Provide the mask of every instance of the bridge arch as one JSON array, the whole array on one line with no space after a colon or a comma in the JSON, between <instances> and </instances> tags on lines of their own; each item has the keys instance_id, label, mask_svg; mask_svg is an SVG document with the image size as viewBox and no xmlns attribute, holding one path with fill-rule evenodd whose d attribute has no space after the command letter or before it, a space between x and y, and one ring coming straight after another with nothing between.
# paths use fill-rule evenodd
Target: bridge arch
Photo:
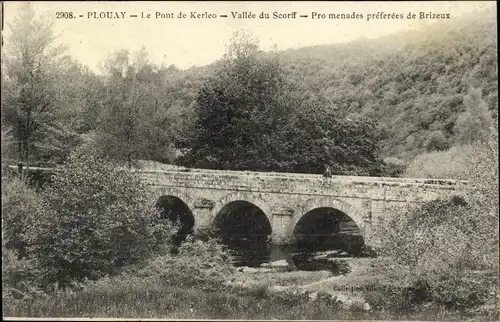
<instances>
[{"instance_id":1,"label":"bridge arch","mask_svg":"<svg viewBox=\"0 0 500 322\"><path fill-rule=\"evenodd\" d=\"M194 210L192 200L188 195L177 189L163 188L164 189L159 189L155 195L154 206L160 211L163 218L174 222L179 221L180 226L176 234L172 236L174 244L178 245L190 234L194 233L195 221L195 216L193 210Z\"/></svg>"},{"instance_id":2,"label":"bridge arch","mask_svg":"<svg viewBox=\"0 0 500 322\"><path fill-rule=\"evenodd\" d=\"M345 201L333 198L314 198L306 201L299 214L293 218L290 232L293 241L302 246L311 247L321 250L332 249L342 249L356 255L366 243L364 231L364 223L362 215L349 203Z\"/></svg>"},{"instance_id":3,"label":"bridge arch","mask_svg":"<svg viewBox=\"0 0 500 322\"><path fill-rule=\"evenodd\" d=\"M228 195L220 199L215 205L212 212L212 225L216 230L218 235L228 241L239 241L244 240L248 241L252 240L259 241L269 238L272 232L272 222L269 216L269 209L263 199L258 196L247 193L236 192Z\"/></svg>"},{"instance_id":4,"label":"bridge arch","mask_svg":"<svg viewBox=\"0 0 500 322\"><path fill-rule=\"evenodd\" d=\"M229 194L215 202L214 206L212 209L212 214L211 216L212 222L225 206L232 202L240 201L244 201L252 204L259 208L263 211L270 223L272 223L272 218L271 211L264 199L259 196L252 193L240 192L235 192Z\"/></svg>"},{"instance_id":5,"label":"bridge arch","mask_svg":"<svg viewBox=\"0 0 500 322\"><path fill-rule=\"evenodd\" d=\"M349 203L345 201L339 199L333 198L313 198L306 201L306 203L302 206L298 216L294 216L291 229L293 230L296 226L300 219L307 214L315 209L320 208L332 208L344 213L351 219L354 221L362 233L364 232L364 222L362 214L358 212L356 208Z\"/></svg>"},{"instance_id":6,"label":"bridge arch","mask_svg":"<svg viewBox=\"0 0 500 322\"><path fill-rule=\"evenodd\" d=\"M152 206L156 205L156 202L163 196L170 196L175 197L179 199L188 206L189 210L194 214L195 202L193 198L186 192L186 189L179 189L167 187L163 187L156 190L154 194L154 200L152 200Z\"/></svg>"}]
</instances>

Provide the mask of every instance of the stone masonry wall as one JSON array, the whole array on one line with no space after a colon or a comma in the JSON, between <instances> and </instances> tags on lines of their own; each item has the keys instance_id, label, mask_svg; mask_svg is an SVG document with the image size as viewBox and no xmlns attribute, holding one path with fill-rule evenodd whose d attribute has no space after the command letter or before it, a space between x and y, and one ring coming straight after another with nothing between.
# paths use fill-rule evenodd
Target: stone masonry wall
<instances>
[{"instance_id":1,"label":"stone masonry wall","mask_svg":"<svg viewBox=\"0 0 500 322\"><path fill-rule=\"evenodd\" d=\"M193 169L189 171L138 171L145 181L156 188L158 196L165 195L174 195L184 201L192 211L195 217L195 225L198 229L206 227L210 224L221 209L230 202L241 200L250 202L261 208L268 218L273 230L272 238L277 243L284 243L292 237L294 228L300 218L312 209L320 207L331 207L340 210L353 219L360 229L367 243L374 239L378 225L383 224L385 218L405 205L411 203L418 203L445 196L463 188L467 182L454 180L434 180L420 179L337 176L327 179L319 175L267 173L232 171L222 171Z\"/></svg>"},{"instance_id":2,"label":"stone masonry wall","mask_svg":"<svg viewBox=\"0 0 500 322\"><path fill-rule=\"evenodd\" d=\"M241 172L234 174L230 171L217 173L205 172L150 171L140 171L141 176L150 184L155 185L175 187L213 189L235 191L243 191L309 195L318 196L353 197L369 198L374 200L399 201L424 201L443 195L444 191L452 191L463 188L466 182L455 180L430 180L423 179L360 177L348 177L340 176L328 179L317 175L299 176L295 177L287 174L280 176L271 176L261 173L240 174Z\"/></svg>"}]
</instances>

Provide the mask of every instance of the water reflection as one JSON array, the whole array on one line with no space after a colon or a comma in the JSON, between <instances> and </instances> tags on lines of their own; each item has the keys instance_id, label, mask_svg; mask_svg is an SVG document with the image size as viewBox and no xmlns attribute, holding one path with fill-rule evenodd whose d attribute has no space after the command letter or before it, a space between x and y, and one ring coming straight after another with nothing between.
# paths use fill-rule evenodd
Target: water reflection
<instances>
[{"instance_id":1,"label":"water reflection","mask_svg":"<svg viewBox=\"0 0 500 322\"><path fill-rule=\"evenodd\" d=\"M260 267L265 263L280 261L279 266L286 270L321 270L326 269L335 270L333 259L344 257L358 256L363 246L363 240L360 230L354 221L342 211L329 207L314 208L301 217L294 227L291 237L296 243L292 245L276 245L271 243L272 228L268 217L258 206L246 201L238 200L229 203L221 209L214 219L212 234L222 239L223 243L229 248L234 266Z\"/></svg>"},{"instance_id":2,"label":"water reflection","mask_svg":"<svg viewBox=\"0 0 500 322\"><path fill-rule=\"evenodd\" d=\"M331 239L318 244L274 245L267 240L260 238L252 239L248 238L242 239L224 239L223 243L229 248L233 264L238 267L244 266L251 267L258 267L265 263L285 260L288 264L290 269L312 271L327 269L328 270L333 270L338 269L332 266L332 259L356 256L360 256L359 252L353 251L358 248L351 245L356 244L356 236L344 236L336 241Z\"/></svg>"}]
</instances>

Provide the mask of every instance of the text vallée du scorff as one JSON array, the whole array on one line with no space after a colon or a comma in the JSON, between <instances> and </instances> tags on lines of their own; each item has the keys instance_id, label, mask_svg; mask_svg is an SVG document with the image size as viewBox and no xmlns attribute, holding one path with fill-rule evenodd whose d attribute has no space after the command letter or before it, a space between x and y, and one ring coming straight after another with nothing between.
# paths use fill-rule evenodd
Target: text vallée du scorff
<instances>
[{"instance_id":1,"label":"text vall\u00e9e du scorff","mask_svg":"<svg viewBox=\"0 0 500 322\"><path fill-rule=\"evenodd\" d=\"M154 14L143 12L139 15L135 14L127 15L127 12L87 12L87 18L92 19L123 19L129 16L133 17L161 19L172 19L176 18L181 19L214 19L220 17L228 17L228 15L222 14L218 15L214 13L192 11L188 13L180 12L177 14L172 13L156 12ZM281 13L277 12L268 13L262 12L258 15L252 12L230 12L229 17L236 19L254 19L258 18L263 19L295 19L299 16L298 12ZM365 14L356 12L348 13L331 13L325 14L312 12L310 17L313 19L363 19ZM406 18L411 19L450 19L450 13L419 12L416 14L410 12ZM377 19L404 19L406 15L399 13L391 13L380 12L366 15L368 20ZM308 15L301 15L301 17L308 17Z\"/></svg>"}]
</instances>

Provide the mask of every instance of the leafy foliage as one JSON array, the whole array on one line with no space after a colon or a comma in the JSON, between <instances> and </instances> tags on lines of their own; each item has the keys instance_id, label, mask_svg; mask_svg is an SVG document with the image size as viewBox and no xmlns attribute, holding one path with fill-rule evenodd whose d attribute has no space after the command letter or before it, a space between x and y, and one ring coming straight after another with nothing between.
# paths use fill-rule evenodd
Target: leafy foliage
<instances>
[{"instance_id":1,"label":"leafy foliage","mask_svg":"<svg viewBox=\"0 0 500 322\"><path fill-rule=\"evenodd\" d=\"M247 169L251 167L264 170L269 147L265 142L266 138L275 135L275 129L281 125L280 118L287 117L286 109L281 103L279 95L283 87L283 83L279 69L279 64L274 58L265 58L258 49L258 43L247 35L236 34L225 57L219 64L215 75L204 83L198 94L196 101L196 122L193 127L191 137L185 142L181 142L180 147L189 149L188 154L181 159L182 163L197 167L231 169Z\"/></svg>"},{"instance_id":2,"label":"leafy foliage","mask_svg":"<svg viewBox=\"0 0 500 322\"><path fill-rule=\"evenodd\" d=\"M196 122L192 129L192 136L185 141L180 143L180 147L188 149L188 153L180 158L181 164L198 167L226 169L265 171L323 172L325 165L332 165L337 173L347 173L374 174L379 173L382 162L375 155L377 150L378 132L369 118L359 116L354 119L343 119L344 114L318 106L320 102L307 100L300 96L295 97L293 83L285 82L281 62L273 55L263 55L258 49L258 43L245 35L235 34L225 57L218 65L218 69L213 77L207 80L200 90L197 98L196 111Z\"/></svg>"},{"instance_id":3,"label":"leafy foliage","mask_svg":"<svg viewBox=\"0 0 500 322\"><path fill-rule=\"evenodd\" d=\"M445 178L466 180L470 178L468 176L471 165L470 161L473 153L475 152L472 146L454 146L448 150L442 151L435 151L421 154L415 157L407 166L403 174L404 177L425 178L443 179Z\"/></svg>"},{"instance_id":4,"label":"leafy foliage","mask_svg":"<svg viewBox=\"0 0 500 322\"><path fill-rule=\"evenodd\" d=\"M309 108L298 112L287 127L285 134L277 145L278 149L282 151L282 159L288 167L283 170L293 172L322 173L325 165L330 166L333 174L356 175L382 175L383 162L377 155L380 134L377 130L373 121L366 117L358 117L351 119L344 118L333 110L318 108Z\"/></svg>"},{"instance_id":5,"label":"leafy foliage","mask_svg":"<svg viewBox=\"0 0 500 322\"><path fill-rule=\"evenodd\" d=\"M94 279L112 273L114 269L138 260L154 251L170 237L171 232L167 221L161 221L159 213L150 202L146 186L133 173L116 169L116 165L99 158L89 150L81 149L71 155L68 161L55 176L51 185L44 190L43 195L45 204L43 213L37 217L29 232L30 253L35 257L43 275L44 280L49 283L58 282L64 285L73 280Z\"/></svg>"},{"instance_id":6,"label":"leafy foliage","mask_svg":"<svg viewBox=\"0 0 500 322\"><path fill-rule=\"evenodd\" d=\"M173 143L186 154L181 163L191 166L282 171L322 172L326 162L339 173L377 174L394 175L392 167L384 167L377 157L396 157L406 162L425 152L442 151L464 143L492 118L473 109L484 105L495 118L498 108L496 41L496 17L494 12L483 12L435 24L416 32L396 34L373 40L359 40L344 44L328 45L266 53L259 51L257 42L242 34L236 36L222 60L208 66L180 70L171 65L157 66L148 61L145 47L134 55L120 50L103 64L104 76L96 75L69 57L59 57L59 52L50 50L53 38L50 25L37 21L27 8L12 27L13 37L6 40L2 72L2 127L11 128L14 142L20 144L14 152L23 158L25 144L32 158L52 159L62 163L73 148L95 135L94 144L110 157L124 161L143 158L171 163L175 156ZM33 111L33 135L20 137L19 124L30 125L25 122L29 111ZM38 46L29 46L24 62L21 47L27 40ZM296 156L303 156L299 164L295 164ZM38 112L47 103L46 112Z\"/></svg>"},{"instance_id":7,"label":"leafy foliage","mask_svg":"<svg viewBox=\"0 0 500 322\"><path fill-rule=\"evenodd\" d=\"M19 299L28 299L34 296L42 294L40 287L39 272L33 260L27 257L26 254L29 238L29 231L36 219L43 211L41 198L26 182L25 178L2 174L2 298L6 304Z\"/></svg>"},{"instance_id":8,"label":"leafy foliage","mask_svg":"<svg viewBox=\"0 0 500 322\"><path fill-rule=\"evenodd\" d=\"M499 242L498 231L498 130L495 125L483 137L483 141L475 141L475 147L468 147L472 152L467 160L470 166L465 169L470 182L462 197L455 197L449 200L437 200L403 212L393 218L382 235L386 237L381 251L391 261L380 264L384 269L384 273L412 285L427 285L428 299L456 309L469 311L479 305L494 305L496 300L492 294L498 293L498 246ZM395 267L394 263L401 265Z\"/></svg>"},{"instance_id":9,"label":"leafy foliage","mask_svg":"<svg viewBox=\"0 0 500 322\"><path fill-rule=\"evenodd\" d=\"M483 12L433 25L416 32L396 34L378 39L268 53L260 52L258 43L244 34L236 34L225 57L212 65L182 71L172 66L150 64L144 48L134 56L123 50L104 63L105 76L96 75L69 57L60 57L63 48L55 46L51 25L43 19L37 19L27 3L11 28L12 36L6 39L2 67L2 157L17 155L19 160L51 159L61 163L70 158L52 185L40 197L20 180L7 178L2 194L2 214L4 226L3 279L5 300L39 293L38 287L55 281L67 286L71 281L102 277L127 264L139 261L168 241L174 230L149 203L147 190L133 174L122 171L85 148L97 147L101 155L131 164L133 159L142 158L171 162L174 157L173 142L186 154L179 160L185 165L210 168L319 173L328 164L335 174L399 175L410 160L405 176L469 179L468 189L461 199L435 201L401 213L387 228L384 252L392 263L380 264L386 277L402 282L408 292L387 288L388 299L404 306L419 298L463 310L492 302L490 291L499 292L490 285L498 285L498 128L494 119L498 114L498 90L496 13ZM142 273L159 276L166 282L222 291L223 275L232 271L219 244L190 241L182 245L176 258L169 254L152 259ZM327 312L327 306L319 306L316 312ZM78 145L84 147L71 155Z\"/></svg>"},{"instance_id":10,"label":"leafy foliage","mask_svg":"<svg viewBox=\"0 0 500 322\"><path fill-rule=\"evenodd\" d=\"M167 254L153 258L143 267L136 273L140 276L155 276L160 278L162 282L168 285L174 284L178 286L187 287L191 287L195 286L203 290L214 292L222 290L225 286L224 283L227 279L229 275L235 273L235 268L230 264L228 252L216 239L208 239L207 241L195 240L191 237L188 237L187 241L180 246L178 253L174 256Z\"/></svg>"},{"instance_id":11,"label":"leafy foliage","mask_svg":"<svg viewBox=\"0 0 500 322\"><path fill-rule=\"evenodd\" d=\"M474 211L459 198L455 198L449 201L434 201L412 211L406 219L398 217L388 228L383 255L389 256L391 264L387 263L387 275L393 274L403 285L407 284L419 291L424 301L434 301L456 309L470 309L486 303L497 282L494 276L490 276L483 270L491 268L493 258L486 253L491 250L491 242L485 242L488 246L480 244L486 237L476 235L484 233L479 227L480 223L468 214ZM474 273L482 270L484 273Z\"/></svg>"},{"instance_id":12,"label":"leafy foliage","mask_svg":"<svg viewBox=\"0 0 500 322\"><path fill-rule=\"evenodd\" d=\"M429 134L427 141L425 145L427 151L436 151L447 150L449 147L449 143L446 138L442 131L436 130Z\"/></svg>"},{"instance_id":13,"label":"leafy foliage","mask_svg":"<svg viewBox=\"0 0 500 322\"><path fill-rule=\"evenodd\" d=\"M13 249L19 258L25 257L26 247L28 243L28 230L34 223L37 217L41 214L43 205L40 197L33 189L29 187L24 177L19 178L11 175L6 175L2 177L2 225L3 239L6 248Z\"/></svg>"},{"instance_id":14,"label":"leafy foliage","mask_svg":"<svg viewBox=\"0 0 500 322\"><path fill-rule=\"evenodd\" d=\"M1 133L1 154L2 160L7 159L11 159L15 158L15 148L13 149L16 143L12 135L12 129L2 124Z\"/></svg>"},{"instance_id":15,"label":"leafy foliage","mask_svg":"<svg viewBox=\"0 0 500 322\"><path fill-rule=\"evenodd\" d=\"M468 95L464 99L464 105L467 110L458 117L453 131L457 134L457 142L463 145L466 144L470 144L474 142L481 141L486 138L491 126L493 125L493 120L486 104L482 97L481 91L479 89L471 88Z\"/></svg>"},{"instance_id":16,"label":"leafy foliage","mask_svg":"<svg viewBox=\"0 0 500 322\"><path fill-rule=\"evenodd\" d=\"M126 161L130 167L132 159L142 158L151 159L161 156L168 144L168 135L162 127L166 119L162 91L158 83L159 71L152 65L148 63L147 53L144 48L131 57L128 51L118 51L106 64L106 69L109 75L106 84L106 94L103 100L104 105L98 118L98 125L97 130L98 138L97 145L107 156L119 161Z\"/></svg>"},{"instance_id":17,"label":"leafy foliage","mask_svg":"<svg viewBox=\"0 0 500 322\"><path fill-rule=\"evenodd\" d=\"M17 153L20 160L36 159L36 155L43 152L43 147L38 144L47 137L47 132L51 127L58 108L54 98L55 93L54 78L55 62L64 49L62 46L55 46L52 25L46 17L35 19L35 13L28 2L21 7L17 20L9 26L12 32L8 39L2 61L3 78L2 87L2 123L12 128L12 134L18 146Z\"/></svg>"},{"instance_id":18,"label":"leafy foliage","mask_svg":"<svg viewBox=\"0 0 500 322\"><path fill-rule=\"evenodd\" d=\"M16 302L16 300L30 300L37 296L43 296L45 295L40 287L39 273L33 260L24 258L20 260L13 249L3 248L2 253L2 299L4 304L8 304Z\"/></svg>"}]
</instances>

